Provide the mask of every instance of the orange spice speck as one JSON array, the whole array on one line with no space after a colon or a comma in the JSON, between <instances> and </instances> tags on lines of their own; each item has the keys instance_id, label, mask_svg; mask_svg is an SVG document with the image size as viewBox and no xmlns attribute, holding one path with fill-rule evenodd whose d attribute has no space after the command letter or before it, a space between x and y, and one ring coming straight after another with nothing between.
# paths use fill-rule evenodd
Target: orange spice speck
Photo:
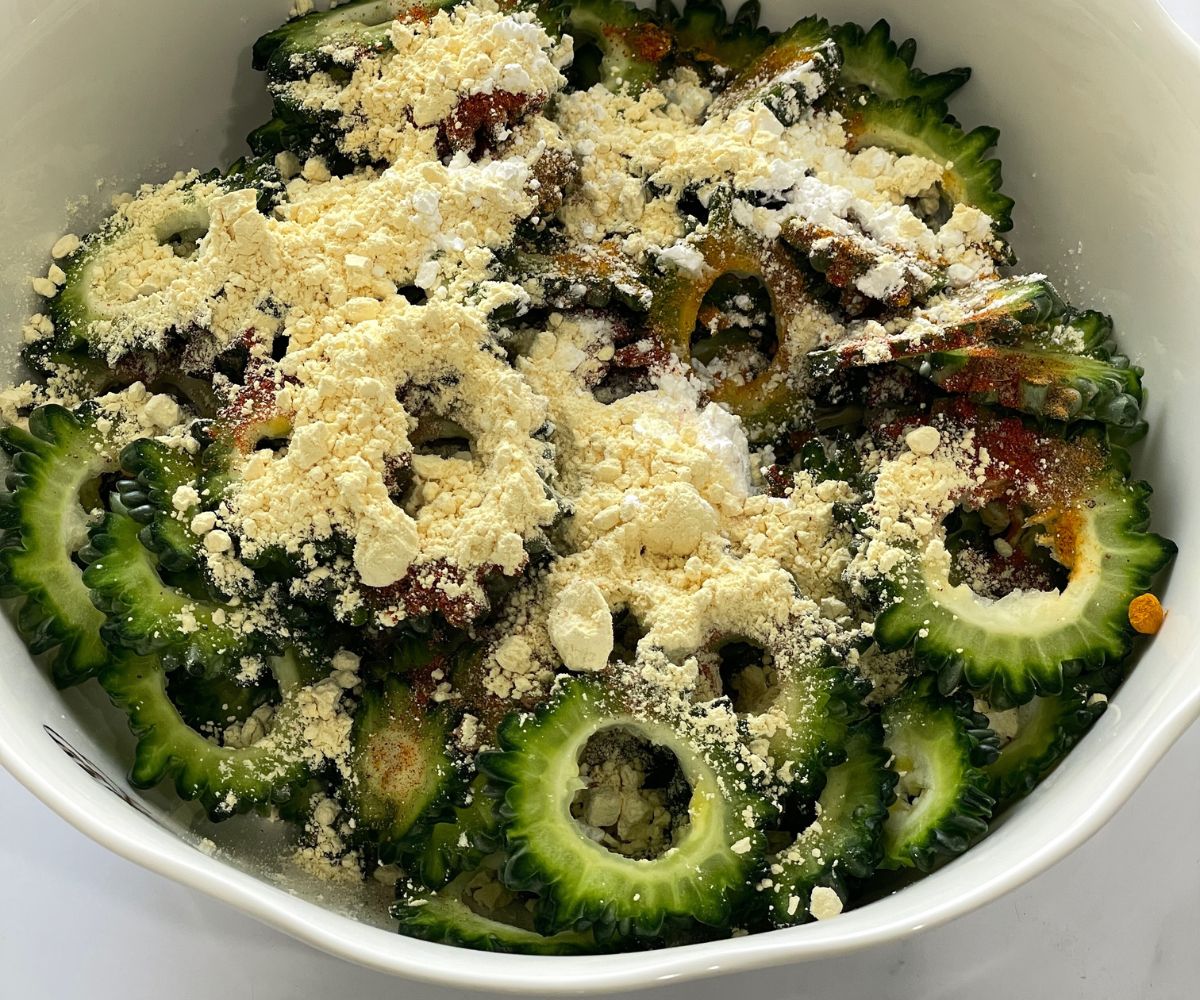
<instances>
[{"instance_id":1,"label":"orange spice speck","mask_svg":"<svg viewBox=\"0 0 1200 1000\"><path fill-rule=\"evenodd\" d=\"M1128 612L1129 620L1133 628L1138 632L1144 634L1155 634L1161 628L1165 615L1163 607L1157 598L1153 594L1147 593L1137 597L1129 603Z\"/></svg>"}]
</instances>

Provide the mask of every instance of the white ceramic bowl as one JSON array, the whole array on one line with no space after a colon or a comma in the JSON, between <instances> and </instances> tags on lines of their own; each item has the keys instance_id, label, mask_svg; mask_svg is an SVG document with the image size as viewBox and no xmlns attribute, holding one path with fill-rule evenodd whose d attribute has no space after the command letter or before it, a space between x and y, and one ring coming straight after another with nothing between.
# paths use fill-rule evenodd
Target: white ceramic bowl
<instances>
[{"instance_id":1,"label":"white ceramic bowl","mask_svg":"<svg viewBox=\"0 0 1200 1000\"><path fill-rule=\"evenodd\" d=\"M1007 191L1017 199L1015 242L1025 268L1046 270L1067 293L1115 313L1125 347L1148 369L1152 429L1139 470L1157 486L1156 527L1179 541L1180 551L1165 598L1171 616L1104 718L1061 768L968 854L909 889L829 922L698 946L620 956L546 959L473 953L411 940L305 900L262 878L254 864L229 864L197 851L192 812L163 796L131 797L123 778L131 743L95 685L60 695L34 665L7 620L0 620L0 762L55 811L88 835L131 860L208 893L320 948L368 966L418 979L520 993L605 992L829 956L892 940L967 912L1030 879L1087 839L1112 815L1200 710L1200 666L1196 655L1200 593L1200 542L1189 499L1200 491L1195 431L1200 425L1200 394L1193 387L1200 364L1195 325L1196 266L1200 259L1200 100L1200 53L1150 0L829 0L822 13L841 20L888 17L896 30L920 39L920 63L931 70L967 63L976 75L954 109L964 122L999 125ZM28 277L46 268L46 250L62 231L95 223L113 186L162 177L178 168L226 163L241 153L241 137L267 115L261 83L249 69L249 43L286 15L289 0L5 0L0 9L0 207L0 304L8 358L14 355L20 318L33 306ZM769 20L778 26L810 11L807 2L764 0Z\"/></svg>"}]
</instances>

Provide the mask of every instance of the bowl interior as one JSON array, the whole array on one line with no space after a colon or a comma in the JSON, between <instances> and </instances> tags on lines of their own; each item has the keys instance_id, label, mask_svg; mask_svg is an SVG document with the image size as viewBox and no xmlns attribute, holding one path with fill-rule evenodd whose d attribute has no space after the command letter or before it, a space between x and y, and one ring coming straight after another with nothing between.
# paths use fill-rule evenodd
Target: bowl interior
<instances>
[{"instance_id":1,"label":"bowl interior","mask_svg":"<svg viewBox=\"0 0 1200 1000\"><path fill-rule=\"evenodd\" d=\"M1178 541L1181 551L1165 594L1168 622L1093 733L1048 781L1004 818L995 834L957 861L902 893L827 923L709 945L624 957L620 964L589 958L552 960L458 954L451 962L442 947L403 939L383 929L379 904L368 909L379 928L365 927L335 912L356 909L349 901L329 900L328 888L287 881L274 852L233 822L219 836L231 851L215 859L196 849L197 812L165 795L131 793L123 778L132 742L94 686L60 695L30 660L7 618L0 622L0 759L55 809L105 844L153 868L209 891L319 946L376 967L446 982L533 993L566 988L607 990L836 953L943 921L1027 879L1091 834L1115 809L1200 708L1200 674L1194 659L1200 556L1186 500L1200 484L1191 436L1200 421L1200 394L1186 389L1200 361L1193 325L1195 234L1200 231L1200 195L1192 177L1200 152L1200 57L1154 4L1135 0L838 0L821 11L836 20L889 18L896 35L920 39L919 64L931 70L969 63L976 73L954 108L962 122L998 125L1007 192L1017 199L1014 240L1024 270L1044 270L1071 300L1114 313L1123 346L1147 371L1152 432L1138 457L1138 472L1156 485L1155 526ZM167 4L150 0L11 0L0 11L0 136L9 152L0 162L0 274L1 370L12 370L22 320L35 306L28 279L47 268L47 249L63 231L85 231L105 214L109 195L188 167L226 164L241 154L243 134L268 116L262 81L249 70L249 45L259 33L286 17L289 0L209 0L204 4ZM790 0L764 0L767 21L779 27L810 11ZM321 891L325 907L305 901Z\"/></svg>"}]
</instances>

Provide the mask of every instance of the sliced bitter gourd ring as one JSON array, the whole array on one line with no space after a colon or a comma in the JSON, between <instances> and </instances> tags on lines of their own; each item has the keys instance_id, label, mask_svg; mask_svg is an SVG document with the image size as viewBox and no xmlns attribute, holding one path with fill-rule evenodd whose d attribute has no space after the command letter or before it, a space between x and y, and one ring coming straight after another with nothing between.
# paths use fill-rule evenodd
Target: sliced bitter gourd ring
<instances>
[{"instance_id":1,"label":"sliced bitter gourd ring","mask_svg":"<svg viewBox=\"0 0 1200 1000\"><path fill-rule=\"evenodd\" d=\"M833 29L833 36L842 54L842 64L836 87L844 96L852 98L868 93L886 101L896 101L915 98L946 115L946 100L970 79L970 68L957 68L931 75L913 67L917 47L915 40L909 39L899 44L892 40L890 26L886 20L878 20L869 31L854 23L841 24Z\"/></svg>"},{"instance_id":2,"label":"sliced bitter gourd ring","mask_svg":"<svg viewBox=\"0 0 1200 1000\"><path fill-rule=\"evenodd\" d=\"M1064 315L1067 308L1054 287L1041 275L997 279L960 290L944 292L886 327L870 321L851 324L844 339L807 355L807 363L817 378L828 378L840 369L882 364L939 351L950 351L973 345L1017 337L1025 325L1046 323Z\"/></svg>"},{"instance_id":3,"label":"sliced bitter gourd ring","mask_svg":"<svg viewBox=\"0 0 1200 1000\"><path fill-rule=\"evenodd\" d=\"M718 0L687 0L679 12L670 0L658 4L659 11L674 38L676 58L679 63L695 65L698 70L711 69L722 75L740 71L772 43L774 33L759 24L761 6L758 0L748 0L739 7L732 20L728 19L725 5Z\"/></svg>"},{"instance_id":4,"label":"sliced bitter gourd ring","mask_svg":"<svg viewBox=\"0 0 1200 1000\"><path fill-rule=\"evenodd\" d=\"M14 427L5 428L0 440L13 457L13 468L8 480L9 491L0 498L0 596L25 598L17 616L17 627L34 654L57 648L51 663L52 678L60 688L92 677L109 658L100 631L105 616L94 607L80 569L72 558L87 541L87 513L81 503L81 492L101 476L117 469L115 449L96 425L96 413L87 405L73 412L53 404L35 409L30 415L28 433Z\"/></svg>"},{"instance_id":5,"label":"sliced bitter gourd ring","mask_svg":"<svg viewBox=\"0 0 1200 1000\"><path fill-rule=\"evenodd\" d=\"M870 877L882 858L882 829L894 797L897 776L887 766L891 754L883 748L882 733L878 720L874 719L857 727L846 740L846 760L831 770L817 803L817 818L795 838L792 844L769 859L770 886L767 890L767 917L774 926L787 926L813 920L811 905L814 890L821 885L835 892L843 905L848 901L849 891L847 880Z\"/></svg>"},{"instance_id":6,"label":"sliced bitter gourd ring","mask_svg":"<svg viewBox=\"0 0 1200 1000\"><path fill-rule=\"evenodd\" d=\"M458 876L441 890L431 893L406 895L392 906L391 913L399 922L400 933L426 940L491 952L543 955L561 955L584 954L598 949L592 932L567 930L546 936L533 929L530 914L523 899L513 897L499 882L496 870L491 864ZM483 899L510 897L503 907L484 907ZM503 856L495 856L494 865L503 865Z\"/></svg>"},{"instance_id":7,"label":"sliced bitter gourd ring","mask_svg":"<svg viewBox=\"0 0 1200 1000\"><path fill-rule=\"evenodd\" d=\"M987 719L973 710L969 698L962 694L949 697L940 696L931 677L916 680L882 711L886 746L893 756L891 767L899 775L895 799L884 825L884 855L881 867L930 869L941 858L961 853L985 833L995 802L987 792L987 779L980 768L996 758L996 737L987 727Z\"/></svg>"},{"instance_id":8,"label":"sliced bitter gourd ring","mask_svg":"<svg viewBox=\"0 0 1200 1000\"><path fill-rule=\"evenodd\" d=\"M992 127L979 127L968 133L955 124L944 121L941 109L927 104L920 98L892 101L867 98L847 105L844 111L848 148L853 152L868 147L880 147L898 155L914 155L930 160L943 166L942 188L952 203L972 206L989 215L998 234L1012 229L1011 213L1014 201L1001 193L1001 165L999 160L985 158L1000 134Z\"/></svg>"},{"instance_id":9,"label":"sliced bitter gourd ring","mask_svg":"<svg viewBox=\"0 0 1200 1000\"><path fill-rule=\"evenodd\" d=\"M726 207L715 200L710 203L710 217L705 232L689 244L704 260L698 272L668 266L670 272L653 281L653 298L650 310L650 326L658 338L686 365L692 361L691 342L705 296L723 274L758 276L768 291L779 343L771 362L752 379L717 378L708 395L742 418L751 437L757 440L772 437L796 417L802 401L796 385L797 363L795 338L803 337L808 324L803 310L814 306L806 292L807 281L788 249L780 241L764 242L732 221Z\"/></svg>"},{"instance_id":10,"label":"sliced bitter gourd ring","mask_svg":"<svg viewBox=\"0 0 1200 1000\"><path fill-rule=\"evenodd\" d=\"M447 748L450 727L443 713L423 711L403 682L390 677L380 690L365 692L355 717L352 738L352 776L346 788L357 831L377 844L382 861L393 862L406 846L419 839L419 833L448 810L458 773Z\"/></svg>"},{"instance_id":11,"label":"sliced bitter gourd ring","mask_svg":"<svg viewBox=\"0 0 1200 1000\"><path fill-rule=\"evenodd\" d=\"M1080 354L987 344L983 344L921 356L909 363L946 392L965 395L977 403L1000 406L1057 421L1094 420L1133 432L1141 423L1142 395L1141 370L1128 364L1127 358L1109 362Z\"/></svg>"},{"instance_id":12,"label":"sliced bitter gourd ring","mask_svg":"<svg viewBox=\"0 0 1200 1000\"><path fill-rule=\"evenodd\" d=\"M706 115L709 119L727 115L738 108L761 102L785 127L796 124L813 103L826 92L840 69L840 54L832 36L829 23L821 17L809 17L799 21L775 40L769 47L747 64L710 105Z\"/></svg>"},{"instance_id":13,"label":"sliced bitter gourd ring","mask_svg":"<svg viewBox=\"0 0 1200 1000\"><path fill-rule=\"evenodd\" d=\"M550 28L573 37L577 61L567 72L575 89L586 89L600 82L610 90L636 93L661 75L662 64L672 50L672 35L658 21L654 14L624 0L553 0L543 4L540 15Z\"/></svg>"},{"instance_id":14,"label":"sliced bitter gourd ring","mask_svg":"<svg viewBox=\"0 0 1200 1000\"><path fill-rule=\"evenodd\" d=\"M159 572L160 560L139 538L142 527L122 506L118 497L112 498L112 509L92 531L88 547L80 554L88 564L82 580L92 593L92 602L108 616L100 631L107 644L139 654L158 653L169 669L180 665L193 672L212 674L237 672L241 659L272 651L273 641L247 618L247 608L221 604L206 596L198 596L165 583Z\"/></svg>"},{"instance_id":15,"label":"sliced bitter gourd ring","mask_svg":"<svg viewBox=\"0 0 1200 1000\"><path fill-rule=\"evenodd\" d=\"M509 857L503 878L511 886L540 893L540 930L549 931L594 927L598 936L633 934L650 938L676 925L701 924L726 928L746 894L766 842L760 826L769 809L724 751L700 745L671 725L630 715L599 683L575 679L568 681L558 695L533 716L510 716L499 729L500 750L481 755L480 766L504 794L501 808ZM610 851L590 838L571 815L571 801L580 785L579 756L592 736L613 729L626 730L674 753L692 792L686 823L670 849L656 859L633 859Z\"/></svg>"},{"instance_id":16,"label":"sliced bitter gourd ring","mask_svg":"<svg viewBox=\"0 0 1200 1000\"><path fill-rule=\"evenodd\" d=\"M552 249L544 251L522 247L515 248L502 259L503 274L529 291L533 306L566 309L583 307L600 308L619 305L638 312L645 312L652 295L638 269L618 248L615 241L604 241L593 247Z\"/></svg>"},{"instance_id":17,"label":"sliced bitter gourd ring","mask_svg":"<svg viewBox=\"0 0 1200 1000\"><path fill-rule=\"evenodd\" d=\"M100 681L113 703L125 713L138 742L129 781L137 788L149 788L171 777L181 798L200 800L212 819L222 819L261 805L285 803L310 778L305 720L294 697L301 684L299 670L292 654L267 661L283 696L266 734L249 747L224 747L187 724L174 704L169 691L167 671L159 657L118 653L100 673Z\"/></svg>"},{"instance_id":18,"label":"sliced bitter gourd ring","mask_svg":"<svg viewBox=\"0 0 1200 1000\"><path fill-rule=\"evenodd\" d=\"M1065 755L1080 741L1108 705L1104 698L1092 696L1085 685L1072 685L1059 694L1035 698L1023 705L1009 711L1016 731L1008 741L1002 744L998 758L983 769L989 783L989 793L1001 803L1027 795Z\"/></svg>"},{"instance_id":19,"label":"sliced bitter gourd ring","mask_svg":"<svg viewBox=\"0 0 1200 1000\"><path fill-rule=\"evenodd\" d=\"M390 32L393 21L404 17L427 18L438 10L452 6L456 0L350 0L329 10L311 12L292 19L262 36L252 46L252 65L255 70L266 71L272 82L306 77L318 69L338 65L351 65L369 54L382 52L392 48Z\"/></svg>"},{"instance_id":20,"label":"sliced bitter gourd ring","mask_svg":"<svg viewBox=\"0 0 1200 1000\"><path fill-rule=\"evenodd\" d=\"M1024 703L1037 694L1057 694L1064 689L1064 670L1076 673L1080 666L1097 667L1124 657L1131 649L1132 633L1126 610L1131 599L1148 590L1155 575L1174 556L1175 544L1147 531L1149 485L1126 480L1118 469L1100 473L1076 503L1038 516L1049 533L1055 558L1070 570L1064 591L1013 591L996 600L980 597L965 583L951 584L949 551L935 539L924 552L912 554L888 575L892 602L877 618L874 636L881 648L895 650L913 643L917 658L942 672L945 687L963 680L999 708Z\"/></svg>"}]
</instances>

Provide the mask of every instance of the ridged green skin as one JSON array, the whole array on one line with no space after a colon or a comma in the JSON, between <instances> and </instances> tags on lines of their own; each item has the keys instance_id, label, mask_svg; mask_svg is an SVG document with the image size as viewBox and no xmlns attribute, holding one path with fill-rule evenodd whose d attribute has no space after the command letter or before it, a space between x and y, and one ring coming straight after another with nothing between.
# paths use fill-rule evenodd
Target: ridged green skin
<instances>
[{"instance_id":1,"label":"ridged green skin","mask_svg":"<svg viewBox=\"0 0 1200 1000\"><path fill-rule=\"evenodd\" d=\"M255 70L266 72L271 81L298 79L336 63L332 50L353 51L357 58L391 49L390 31L391 21L406 11L422 10L432 12L452 6L456 0L350 0L330 10L312 12L290 20L259 38L252 47L252 65Z\"/></svg>"},{"instance_id":2,"label":"ridged green skin","mask_svg":"<svg viewBox=\"0 0 1200 1000\"><path fill-rule=\"evenodd\" d=\"M0 433L0 441L13 458L6 491L0 498L0 597L24 599L16 618L17 628L34 654L54 650L50 673L58 687L68 687L95 675L109 658L100 632L105 616L93 606L82 572L71 557L86 541L87 513L80 504L80 491L100 476L115 470L117 463L108 440L95 426L96 411L86 405L73 412L58 405L35 408L29 418L29 432L11 426Z\"/></svg>"},{"instance_id":3,"label":"ridged green skin","mask_svg":"<svg viewBox=\"0 0 1200 1000\"><path fill-rule=\"evenodd\" d=\"M310 768L304 760L305 722L288 696L300 683L295 665L289 658L276 658L269 662L285 698L274 718L270 734L250 748L222 748L186 724L167 691L167 671L159 657L118 654L100 671L99 680L113 704L125 713L138 744L128 780L137 788L148 788L171 778L181 798L200 800L214 821L264 805L287 802L310 778Z\"/></svg>"},{"instance_id":4,"label":"ridged green skin","mask_svg":"<svg viewBox=\"0 0 1200 1000\"><path fill-rule=\"evenodd\" d=\"M159 573L159 558L138 538L142 527L122 506L118 497L113 499L112 509L91 532L89 545L81 555L88 564L82 578L92 592L92 602L108 616L100 632L108 645L141 654L158 653L169 669L181 666L192 671L211 675L235 672L242 658L272 651L272 641L259 630L247 633L234 626L235 610L208 599L195 597L164 582ZM182 631L180 615L186 612L194 616L197 628L192 632ZM219 611L227 616L222 624L214 623L213 614Z\"/></svg>"},{"instance_id":5,"label":"ridged green skin","mask_svg":"<svg viewBox=\"0 0 1200 1000\"><path fill-rule=\"evenodd\" d=\"M886 651L912 646L919 661L942 674L944 688L963 681L999 708L1019 705L1039 694L1057 694L1064 689L1064 676L1125 658L1131 648L1133 633L1126 610L1132 598L1147 591L1157 573L1177 551L1173 542L1145 530L1149 520L1149 484L1127 481L1118 467L1101 472L1076 511L1080 523L1075 544L1078 555L1065 591L1014 592L994 601L979 598L965 585L949 587L946 563L929 555L908 557L888 576L888 604L876 620L874 639Z\"/></svg>"},{"instance_id":6,"label":"ridged green skin","mask_svg":"<svg viewBox=\"0 0 1200 1000\"><path fill-rule=\"evenodd\" d=\"M833 889L845 905L850 895L848 880L869 878L882 860L882 830L895 794L896 776L887 766L891 754L883 748L882 729L878 719L874 718L856 727L846 740L846 760L831 770L818 801L817 820L798 834L792 845L769 859L771 886L765 893L767 917L772 926L788 926L811 921L810 902L813 889L820 885Z\"/></svg>"},{"instance_id":7,"label":"ridged green skin","mask_svg":"<svg viewBox=\"0 0 1200 1000\"><path fill-rule=\"evenodd\" d=\"M841 55L833 41L831 27L824 18L809 17L797 22L743 68L717 96L708 109L707 116L713 118L727 114L738 107L761 102L785 126L794 125L838 76ZM790 75L803 68L819 78L810 87L803 81L787 79Z\"/></svg>"},{"instance_id":8,"label":"ridged green skin","mask_svg":"<svg viewBox=\"0 0 1200 1000\"><path fill-rule=\"evenodd\" d=\"M884 824L883 869L916 868L926 872L943 858L961 853L986 832L995 803L986 790L988 780L980 768L996 758L997 742L984 717L973 710L970 698L964 694L940 696L931 677L918 678L881 711L887 749L895 756L890 766L899 774L897 797ZM911 807L908 802L908 792L916 792Z\"/></svg>"},{"instance_id":9,"label":"ridged green skin","mask_svg":"<svg viewBox=\"0 0 1200 1000\"><path fill-rule=\"evenodd\" d=\"M945 116L948 98L966 84L972 74L969 68L961 67L930 75L913 66L917 46L915 40L908 39L898 44L892 39L890 24L881 18L868 31L854 23L841 24L833 29L832 34L842 54L842 64L836 86L841 95L851 98L867 93L886 101L918 100Z\"/></svg>"},{"instance_id":10,"label":"ridged green skin","mask_svg":"<svg viewBox=\"0 0 1200 1000\"><path fill-rule=\"evenodd\" d=\"M592 932L564 931L548 936L477 912L462 899L462 890L473 877L474 872L467 872L438 892L405 896L391 907L392 916L399 921L399 932L417 938L490 952L542 955L570 955L590 953L598 949Z\"/></svg>"},{"instance_id":11,"label":"ridged green skin","mask_svg":"<svg viewBox=\"0 0 1200 1000\"><path fill-rule=\"evenodd\" d=\"M726 71L738 72L770 46L775 36L768 28L759 25L762 5L756 0L746 0L729 20L724 4L717 0L686 0L680 12L670 0L660 0L656 8L665 26L670 30L675 42L675 61L694 65L698 68L721 67Z\"/></svg>"},{"instance_id":12,"label":"ridged green skin","mask_svg":"<svg viewBox=\"0 0 1200 1000\"><path fill-rule=\"evenodd\" d=\"M1008 232L1012 227L1011 213L1014 201L1001 193L1001 161L985 158L998 139L998 130L980 126L967 134L958 125L945 122L943 111L917 97L892 102L870 97L846 107L847 133L852 151L876 145L897 154L922 156L946 167L943 185L947 195L955 204L966 204L984 211L992 218L996 233Z\"/></svg>"},{"instance_id":13,"label":"ridged green skin","mask_svg":"<svg viewBox=\"0 0 1200 1000\"><path fill-rule=\"evenodd\" d=\"M485 779L479 775L471 784L468 804L453 806L452 817L434 822L419 839L410 838L402 862L405 872L423 885L432 889L440 888L462 872L474 869L485 857L498 849L501 839L501 827L495 799L487 792Z\"/></svg>"},{"instance_id":14,"label":"ridged green skin","mask_svg":"<svg viewBox=\"0 0 1200 1000\"><path fill-rule=\"evenodd\" d=\"M998 278L979 288L942 293L913 314L929 321L918 336L910 335L904 325L881 341L874 337L850 337L832 347L811 352L805 359L811 372L818 379L829 378L841 369L877 365L891 361L915 358L934 352L956 350L972 345L1012 339L1026 326L1053 322L1066 314L1066 305L1052 284L1039 276Z\"/></svg>"},{"instance_id":15,"label":"ridged green skin","mask_svg":"<svg viewBox=\"0 0 1200 1000\"><path fill-rule=\"evenodd\" d=\"M965 394L974 401L986 405L999 405L1036 416L1062 421L1093 420L1131 431L1142 425L1141 410L1143 395L1140 370L1121 357L1120 363L1078 354L993 345L978 345L957 350L931 353L912 360L910 365L945 391Z\"/></svg>"},{"instance_id":16,"label":"ridged green skin","mask_svg":"<svg viewBox=\"0 0 1200 1000\"><path fill-rule=\"evenodd\" d=\"M669 52L670 37L653 13L623 0L552 0L539 4L540 15L548 28L572 36L577 52L587 45L595 46L600 52L599 66L585 66L583 62L567 71L576 88L585 89L598 82L614 92L637 93L661 75L663 61Z\"/></svg>"},{"instance_id":17,"label":"ridged green skin","mask_svg":"<svg viewBox=\"0 0 1200 1000\"><path fill-rule=\"evenodd\" d=\"M499 750L480 755L480 767L504 794L501 811L508 854L503 880L512 887L540 893L539 929L546 932L593 927L601 940L616 936L656 937L668 929L697 924L727 928L744 902L766 843L761 821L771 811L722 751L697 746L670 725L639 719L625 711L600 684L574 678L564 684L558 695L531 716L512 715L499 727ZM672 849L655 860L624 858L590 839L572 817L569 808L578 785L579 755L593 734L613 728L625 729L673 752L692 790L688 826Z\"/></svg>"},{"instance_id":18,"label":"ridged green skin","mask_svg":"<svg viewBox=\"0 0 1200 1000\"><path fill-rule=\"evenodd\" d=\"M138 439L122 449L120 464L124 476L117 484L117 495L130 516L143 525L138 538L158 557L160 566L169 571L183 571L196 566L200 540L189 529L190 520L200 509L198 503L179 513L173 506L173 497L180 486L198 487L198 460L183 450L170 447L153 439Z\"/></svg>"},{"instance_id":19,"label":"ridged green skin","mask_svg":"<svg viewBox=\"0 0 1200 1000\"><path fill-rule=\"evenodd\" d=\"M1001 804L1027 795L1083 737L1108 706L1105 700L1091 700L1088 688L1083 685L1075 685L1058 694L1035 698L1015 710L1018 714L1018 728L1016 736L1001 748L998 758L983 769L988 781L988 792Z\"/></svg>"},{"instance_id":20,"label":"ridged green skin","mask_svg":"<svg viewBox=\"0 0 1200 1000\"><path fill-rule=\"evenodd\" d=\"M376 845L381 860L391 862L420 840L422 833L447 812L459 777L448 749L450 727L444 714L421 709L414 700L408 687L400 679L388 678L378 690L365 691L355 716L351 738L354 749L351 761L352 777L346 787L350 811L356 821L356 832Z\"/></svg>"},{"instance_id":21,"label":"ridged green skin","mask_svg":"<svg viewBox=\"0 0 1200 1000\"><path fill-rule=\"evenodd\" d=\"M795 664L781 676L773 707L781 708L790 726L777 729L769 740L770 752L777 772L786 762L791 764L789 791L793 794L806 794L818 786L828 768L845 760L849 730L866 716L862 684L844 669L831 665L829 657L818 657L808 662Z\"/></svg>"}]
</instances>

